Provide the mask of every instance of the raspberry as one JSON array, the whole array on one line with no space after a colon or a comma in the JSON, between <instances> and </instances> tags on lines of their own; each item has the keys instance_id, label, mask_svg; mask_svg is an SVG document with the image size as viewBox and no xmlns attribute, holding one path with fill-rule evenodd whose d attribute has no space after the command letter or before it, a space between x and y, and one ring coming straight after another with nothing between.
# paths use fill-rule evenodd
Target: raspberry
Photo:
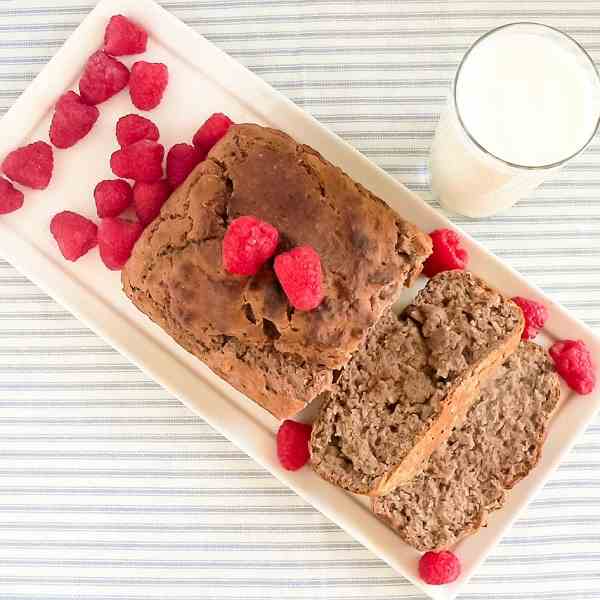
<instances>
[{"instance_id":1,"label":"raspberry","mask_svg":"<svg viewBox=\"0 0 600 600\"><path fill-rule=\"evenodd\" d=\"M100 50L92 55L87 61L84 72L79 82L79 88L80 94L84 102L91 105L95 105L103 102L107 100L127 86L130 76L127 66Z\"/></svg>"},{"instance_id":2,"label":"raspberry","mask_svg":"<svg viewBox=\"0 0 600 600\"><path fill-rule=\"evenodd\" d=\"M131 71L130 88L130 95L133 103L139 110L151 110L157 107L160 103L168 83L169 76L167 66L161 63L151 63L143 61L137 61L133 66Z\"/></svg>"},{"instance_id":3,"label":"raspberry","mask_svg":"<svg viewBox=\"0 0 600 600\"><path fill-rule=\"evenodd\" d=\"M198 130L194 136L193 141L194 146L201 152L204 158L212 148L227 132L229 128L233 123L224 113L215 113L207 119L203 125Z\"/></svg>"},{"instance_id":4,"label":"raspberry","mask_svg":"<svg viewBox=\"0 0 600 600\"><path fill-rule=\"evenodd\" d=\"M134 114L130 114L120 118L117 122L116 131L117 141L121 147L127 146L143 139L158 141L159 137L159 131L157 126L150 120L144 117Z\"/></svg>"},{"instance_id":5,"label":"raspberry","mask_svg":"<svg viewBox=\"0 0 600 600\"><path fill-rule=\"evenodd\" d=\"M71 147L88 134L99 117L99 110L94 106L90 106L83 102L79 95L72 91L67 91L59 100L55 108L55 112L52 120L49 134L50 140L55 147L63 149Z\"/></svg>"},{"instance_id":6,"label":"raspberry","mask_svg":"<svg viewBox=\"0 0 600 600\"><path fill-rule=\"evenodd\" d=\"M146 183L140 182L136 183L133 189L133 198L135 210L139 220L142 225L146 226L156 218L159 213L162 206L169 196L171 192L171 187L167 180L163 179L153 183Z\"/></svg>"},{"instance_id":7,"label":"raspberry","mask_svg":"<svg viewBox=\"0 0 600 600\"><path fill-rule=\"evenodd\" d=\"M569 387L579 394L586 395L592 392L596 383L596 375L595 371L596 367L593 361L589 350L583 341L565 340L555 342L549 351L550 355L554 361L556 369L559 374L566 382Z\"/></svg>"},{"instance_id":8,"label":"raspberry","mask_svg":"<svg viewBox=\"0 0 600 600\"><path fill-rule=\"evenodd\" d=\"M127 221L117 217L118 218L108 218L102 219L98 229L98 240L100 255L105 266L111 270L120 270L127 261L137 240L143 231L143 227L140 223Z\"/></svg>"},{"instance_id":9,"label":"raspberry","mask_svg":"<svg viewBox=\"0 0 600 600\"><path fill-rule=\"evenodd\" d=\"M60 250L65 259L71 261L75 261L85 254L91 249L97 245L98 233L98 228L96 224L87 218L77 213L70 211L64 211L55 215L52 219L50 225L50 230L57 243Z\"/></svg>"},{"instance_id":10,"label":"raspberry","mask_svg":"<svg viewBox=\"0 0 600 600\"><path fill-rule=\"evenodd\" d=\"M164 147L156 142L144 139L127 146L113 153L110 160L111 169L117 177L131 179L148 183L152 183L161 179L163 172L162 163L164 155Z\"/></svg>"},{"instance_id":11,"label":"raspberry","mask_svg":"<svg viewBox=\"0 0 600 600\"><path fill-rule=\"evenodd\" d=\"M111 17L105 31L104 44L104 51L113 56L119 56L143 53L146 49L148 36L145 30L122 15L116 15Z\"/></svg>"},{"instance_id":12,"label":"raspberry","mask_svg":"<svg viewBox=\"0 0 600 600\"><path fill-rule=\"evenodd\" d=\"M38 141L15 150L8 154L2 164L2 170L11 180L33 189L37 189L41 190L47 188L52 176L53 166L53 154L52 147L44 141Z\"/></svg>"},{"instance_id":13,"label":"raspberry","mask_svg":"<svg viewBox=\"0 0 600 600\"><path fill-rule=\"evenodd\" d=\"M175 144L168 152L166 164L167 177L173 188L178 187L186 179L189 174L203 159L203 154L193 146L185 143Z\"/></svg>"},{"instance_id":14,"label":"raspberry","mask_svg":"<svg viewBox=\"0 0 600 600\"><path fill-rule=\"evenodd\" d=\"M116 217L132 204L133 192L129 183L121 179L114 180L104 180L98 183L94 190L94 197L98 215L100 218L111 217Z\"/></svg>"},{"instance_id":15,"label":"raspberry","mask_svg":"<svg viewBox=\"0 0 600 600\"><path fill-rule=\"evenodd\" d=\"M277 435L277 452L280 463L284 469L291 471L298 470L308 462L310 457L309 448L312 426L291 420L285 420L279 428Z\"/></svg>"},{"instance_id":16,"label":"raspberry","mask_svg":"<svg viewBox=\"0 0 600 600\"><path fill-rule=\"evenodd\" d=\"M461 239L455 231L448 229L441 229L433 231L429 234L433 244L433 252L427 259L424 264L423 269L424 274L428 277L432 277L441 272L451 270L461 270L465 268L469 258L468 251L461 246Z\"/></svg>"},{"instance_id":17,"label":"raspberry","mask_svg":"<svg viewBox=\"0 0 600 600\"><path fill-rule=\"evenodd\" d=\"M549 312L546 306L536 301L527 299L522 297L515 297L511 299L521 308L524 315L525 321L525 327L522 336L523 341L535 338L538 333L544 326L549 316Z\"/></svg>"},{"instance_id":18,"label":"raspberry","mask_svg":"<svg viewBox=\"0 0 600 600\"><path fill-rule=\"evenodd\" d=\"M0 178L0 214L7 214L16 210L22 207L24 200L24 194L13 186L11 182L1 177Z\"/></svg>"},{"instance_id":19,"label":"raspberry","mask_svg":"<svg viewBox=\"0 0 600 600\"><path fill-rule=\"evenodd\" d=\"M278 279L291 305L298 310L308 311L317 308L323 299L322 288L322 274L320 257L311 246L300 246L277 256L274 262L274 269Z\"/></svg>"},{"instance_id":20,"label":"raspberry","mask_svg":"<svg viewBox=\"0 0 600 600\"><path fill-rule=\"evenodd\" d=\"M441 585L453 582L459 577L461 570L461 566L459 560L456 555L449 551L444 551L436 552L428 551L420 558L419 565L419 573L421 578L429 585Z\"/></svg>"},{"instance_id":21,"label":"raspberry","mask_svg":"<svg viewBox=\"0 0 600 600\"><path fill-rule=\"evenodd\" d=\"M223 239L223 261L226 271L233 274L247 276L255 275L266 261L274 255L279 241L279 233L273 226L252 216L242 216L232 221L229 225Z\"/></svg>"}]
</instances>

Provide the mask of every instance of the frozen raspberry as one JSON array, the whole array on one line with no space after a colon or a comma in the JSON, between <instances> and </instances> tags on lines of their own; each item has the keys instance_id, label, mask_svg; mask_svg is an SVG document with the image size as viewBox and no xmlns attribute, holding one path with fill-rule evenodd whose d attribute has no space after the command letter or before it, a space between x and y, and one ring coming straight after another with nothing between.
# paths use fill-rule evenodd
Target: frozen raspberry
<instances>
[{"instance_id":1,"label":"frozen raspberry","mask_svg":"<svg viewBox=\"0 0 600 600\"><path fill-rule=\"evenodd\" d=\"M130 114L118 119L116 127L116 136L118 142L121 147L125 147L143 139L158 141L159 137L159 132L158 127L150 120L137 114Z\"/></svg>"},{"instance_id":2,"label":"frozen raspberry","mask_svg":"<svg viewBox=\"0 0 600 600\"><path fill-rule=\"evenodd\" d=\"M558 373L565 381L569 387L579 394L586 395L592 392L596 383L595 365L589 350L583 341L563 340L554 343L549 352L555 364L556 369Z\"/></svg>"},{"instance_id":3,"label":"frozen raspberry","mask_svg":"<svg viewBox=\"0 0 600 600\"><path fill-rule=\"evenodd\" d=\"M130 88L130 94L132 102L138 109L147 111L156 108L160 103L168 83L169 76L167 66L161 63L151 63L143 61L137 61L133 66L131 71Z\"/></svg>"},{"instance_id":4,"label":"frozen raspberry","mask_svg":"<svg viewBox=\"0 0 600 600\"><path fill-rule=\"evenodd\" d=\"M174 145L169 151L167 155L166 165L167 177L173 188L178 187L187 177L192 170L203 160L203 156L194 146L184 143L180 143Z\"/></svg>"},{"instance_id":5,"label":"frozen raspberry","mask_svg":"<svg viewBox=\"0 0 600 600\"><path fill-rule=\"evenodd\" d=\"M79 86L80 94L84 102L91 105L95 105L104 102L126 87L130 77L129 71L125 65L114 58L99 50L92 55L87 61L84 72L79 82Z\"/></svg>"},{"instance_id":6,"label":"frozen raspberry","mask_svg":"<svg viewBox=\"0 0 600 600\"><path fill-rule=\"evenodd\" d=\"M468 251L461 246L461 239L455 231L448 229L440 229L434 231L429 234L433 244L433 252L427 259L424 264L423 269L424 274L428 277L432 277L441 272L451 270L461 270L465 268L469 258Z\"/></svg>"},{"instance_id":7,"label":"frozen raspberry","mask_svg":"<svg viewBox=\"0 0 600 600\"><path fill-rule=\"evenodd\" d=\"M104 40L104 51L113 56L119 56L143 53L146 49L148 36L146 31L123 15L114 15L110 20L106 28Z\"/></svg>"},{"instance_id":8,"label":"frozen raspberry","mask_svg":"<svg viewBox=\"0 0 600 600\"><path fill-rule=\"evenodd\" d=\"M99 117L99 111L97 107L89 105L83 102L79 95L72 91L68 91L59 100L55 108L55 112L52 120L49 134L50 140L55 147L63 149L71 147L88 134Z\"/></svg>"},{"instance_id":9,"label":"frozen raspberry","mask_svg":"<svg viewBox=\"0 0 600 600\"><path fill-rule=\"evenodd\" d=\"M322 288L322 274L320 256L311 246L300 246L276 256L274 263L274 269L278 279L291 305L298 310L309 311L317 308L323 299Z\"/></svg>"},{"instance_id":10,"label":"frozen raspberry","mask_svg":"<svg viewBox=\"0 0 600 600\"><path fill-rule=\"evenodd\" d=\"M273 226L252 216L243 216L233 220L229 225L223 239L223 263L226 271L233 274L247 276L255 275L266 261L274 255L279 241L279 233Z\"/></svg>"},{"instance_id":11,"label":"frozen raspberry","mask_svg":"<svg viewBox=\"0 0 600 600\"><path fill-rule=\"evenodd\" d=\"M53 165L53 154L52 147L44 141L38 141L13 151L5 158L2 164L2 170L11 180L33 189L46 189L52 177Z\"/></svg>"},{"instance_id":12,"label":"frozen raspberry","mask_svg":"<svg viewBox=\"0 0 600 600\"><path fill-rule=\"evenodd\" d=\"M145 226L154 220L159 213L162 206L168 198L171 192L171 186L167 180L163 179L153 183L146 183L140 182L136 183L133 189L133 200L136 213L141 224Z\"/></svg>"},{"instance_id":13,"label":"frozen raspberry","mask_svg":"<svg viewBox=\"0 0 600 600\"><path fill-rule=\"evenodd\" d=\"M194 136L193 141L194 146L201 152L204 159L212 148L227 132L230 127L233 123L224 113L215 113L207 119L203 125L198 130Z\"/></svg>"},{"instance_id":14,"label":"frozen raspberry","mask_svg":"<svg viewBox=\"0 0 600 600\"><path fill-rule=\"evenodd\" d=\"M98 229L98 243L101 258L106 267L112 270L120 270L127 261L137 240L143 231L143 227L140 223L127 221L117 217L118 218L106 218L102 220Z\"/></svg>"},{"instance_id":15,"label":"frozen raspberry","mask_svg":"<svg viewBox=\"0 0 600 600\"><path fill-rule=\"evenodd\" d=\"M429 551L422 556L419 562L419 573L421 578L429 585L441 585L453 582L459 577L461 570L461 566L459 560L456 555L449 551L445 551L435 552Z\"/></svg>"},{"instance_id":16,"label":"frozen raspberry","mask_svg":"<svg viewBox=\"0 0 600 600\"><path fill-rule=\"evenodd\" d=\"M164 155L164 147L156 142L144 139L127 146L113 153L110 160L111 168L114 174L121 178L125 178L150 183L157 181L162 178L163 172L162 163Z\"/></svg>"},{"instance_id":17,"label":"frozen raspberry","mask_svg":"<svg viewBox=\"0 0 600 600\"><path fill-rule=\"evenodd\" d=\"M522 340L529 340L535 338L538 333L544 326L549 316L549 312L546 306L536 301L527 299L522 297L515 297L511 299L521 308L524 315L525 321L525 327L522 336Z\"/></svg>"},{"instance_id":18,"label":"frozen raspberry","mask_svg":"<svg viewBox=\"0 0 600 600\"><path fill-rule=\"evenodd\" d=\"M75 261L97 245L98 228L96 224L87 218L77 213L70 211L64 211L55 215L52 219L50 225L50 230L64 258L70 261Z\"/></svg>"},{"instance_id":19,"label":"frozen raspberry","mask_svg":"<svg viewBox=\"0 0 600 600\"><path fill-rule=\"evenodd\" d=\"M291 471L298 470L308 462L310 457L309 448L312 426L291 420L285 420L279 428L277 435L277 452L280 463L284 469Z\"/></svg>"},{"instance_id":20,"label":"frozen raspberry","mask_svg":"<svg viewBox=\"0 0 600 600\"><path fill-rule=\"evenodd\" d=\"M0 178L0 214L7 214L16 210L22 207L24 200L24 194L13 186L11 182L1 177Z\"/></svg>"},{"instance_id":21,"label":"frozen raspberry","mask_svg":"<svg viewBox=\"0 0 600 600\"><path fill-rule=\"evenodd\" d=\"M94 190L94 197L98 215L100 218L111 217L116 217L131 205L133 197L133 192L129 183L121 179L114 180L104 180L98 183Z\"/></svg>"}]
</instances>

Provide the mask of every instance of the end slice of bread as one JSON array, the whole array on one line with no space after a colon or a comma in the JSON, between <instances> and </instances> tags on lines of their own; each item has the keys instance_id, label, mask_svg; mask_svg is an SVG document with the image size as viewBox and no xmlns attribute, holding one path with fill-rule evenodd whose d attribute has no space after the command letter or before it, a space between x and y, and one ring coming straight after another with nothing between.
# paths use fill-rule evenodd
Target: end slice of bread
<instances>
[{"instance_id":1,"label":"end slice of bread","mask_svg":"<svg viewBox=\"0 0 600 600\"><path fill-rule=\"evenodd\" d=\"M450 271L433 277L399 319L390 310L371 330L363 346L341 373L332 391L326 393L327 397L313 428L311 443L311 462L315 471L326 480L355 493L378 496L412 480L424 467L432 453L447 440L455 426L462 423L481 386L518 346L524 324L523 315L517 306L470 272Z\"/></svg>"},{"instance_id":2,"label":"end slice of bread","mask_svg":"<svg viewBox=\"0 0 600 600\"><path fill-rule=\"evenodd\" d=\"M433 454L425 471L408 484L398 488L386 496L373 500L373 511L394 529L404 541L421 551L446 549L485 524L489 513L503 505L508 490L531 471L539 460L549 420L559 401L560 385L552 364L544 350L531 342L522 342L518 350L497 371L481 392L462 426L456 429L446 443Z\"/></svg>"}]
</instances>

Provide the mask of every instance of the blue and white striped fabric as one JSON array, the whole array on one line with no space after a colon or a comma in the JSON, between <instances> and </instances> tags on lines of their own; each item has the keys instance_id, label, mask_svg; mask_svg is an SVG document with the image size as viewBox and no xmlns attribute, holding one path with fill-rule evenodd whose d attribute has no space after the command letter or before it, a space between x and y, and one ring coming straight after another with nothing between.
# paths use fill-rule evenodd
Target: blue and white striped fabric
<instances>
[{"instance_id":1,"label":"blue and white striped fabric","mask_svg":"<svg viewBox=\"0 0 600 600\"><path fill-rule=\"evenodd\" d=\"M0 600L168 600L293 599L362 600L421 599L423 595L274 479L105 344L4 261L0 264ZM471 41L490 28L509 21L536 20L566 29L600 61L600 6L596 0L463 1L401 0L164 0L163 5L293 99L391 173L428 198L426 158L434 127L455 67ZM600 600L600 423L598 419L461 597L467 600ZM600 142L596 140L588 151L505 216L475 222L454 219L460 225L595 328L600 328ZM5 111L93 6L88 0L0 0L0 113Z\"/></svg>"}]
</instances>

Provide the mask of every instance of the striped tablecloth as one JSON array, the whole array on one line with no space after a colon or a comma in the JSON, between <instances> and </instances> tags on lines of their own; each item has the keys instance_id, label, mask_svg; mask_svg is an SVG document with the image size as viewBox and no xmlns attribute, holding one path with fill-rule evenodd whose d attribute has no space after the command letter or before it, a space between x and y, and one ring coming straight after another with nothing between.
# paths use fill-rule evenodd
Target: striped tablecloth
<instances>
[{"instance_id":1,"label":"striped tablecloth","mask_svg":"<svg viewBox=\"0 0 600 600\"><path fill-rule=\"evenodd\" d=\"M120 356L4 261L0 266L0 600L249 599L363 600L420 599L422 594L273 478ZM471 41L493 26L516 20L538 20L567 30L600 61L600 5L597 0L459 1L397 0L166 0L163 5L308 110L378 164L429 199L426 161L431 137L455 67ZM461 597L468 600L600 599L600 423L598 419ZM477 222L454 220L592 326L600 329L600 142L595 141L589 150L507 215ZM6 110L91 8L89 0L0 0L0 113Z\"/></svg>"}]
</instances>

